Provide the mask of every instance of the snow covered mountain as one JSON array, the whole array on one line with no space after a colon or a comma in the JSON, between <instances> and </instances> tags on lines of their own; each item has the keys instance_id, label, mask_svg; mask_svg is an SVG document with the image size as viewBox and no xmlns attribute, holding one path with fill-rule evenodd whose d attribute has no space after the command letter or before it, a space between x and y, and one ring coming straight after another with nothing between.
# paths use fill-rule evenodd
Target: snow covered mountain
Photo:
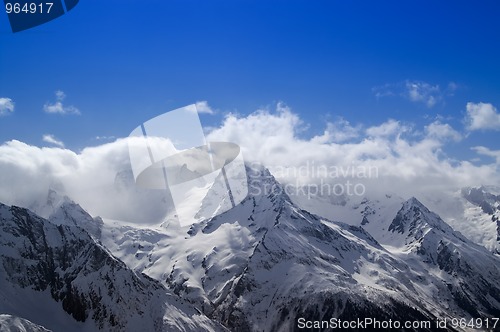
<instances>
[{"instance_id":1,"label":"snow covered mountain","mask_svg":"<svg viewBox=\"0 0 500 332\"><path fill-rule=\"evenodd\" d=\"M72 221L85 223L90 221L78 205L70 204L63 207L61 211L67 211L60 225L53 224L25 209L17 207L10 207L0 204L0 312L27 319L55 331L164 331L171 330L194 331L218 331L224 329L217 323L213 322L195 308L167 290L159 282L131 270L122 262L114 257L82 228L68 225Z\"/></svg>"},{"instance_id":2,"label":"snow covered mountain","mask_svg":"<svg viewBox=\"0 0 500 332\"><path fill-rule=\"evenodd\" d=\"M72 200L67 196L59 194L56 190L50 188L48 191L47 196L33 202L27 209L57 225L77 226L85 230L95 239L100 239L100 230L102 226L102 220L99 216L94 218L78 204Z\"/></svg>"},{"instance_id":3,"label":"snow covered mountain","mask_svg":"<svg viewBox=\"0 0 500 332\"><path fill-rule=\"evenodd\" d=\"M492 252L500 256L500 229L499 225L500 213L500 188L493 186L481 186L479 187L469 187L463 188L450 192L439 192L425 195L419 198L428 208L435 212L448 224L472 241L485 247Z\"/></svg>"},{"instance_id":4,"label":"snow covered mountain","mask_svg":"<svg viewBox=\"0 0 500 332\"><path fill-rule=\"evenodd\" d=\"M419 196L419 200L427 207L438 214L443 220L455 230L460 232L472 242L482 245L492 252L500 256L500 188L492 186L482 186L475 188L465 188L450 192L430 192ZM388 235L386 231L395 215L405 200L401 197L394 193L381 194L377 193L368 193L364 196L311 195L303 194L290 196L294 203L302 208L331 220L340 220L355 226L361 226L382 243Z\"/></svg>"},{"instance_id":5,"label":"snow covered mountain","mask_svg":"<svg viewBox=\"0 0 500 332\"><path fill-rule=\"evenodd\" d=\"M314 321L337 319L343 321L371 318L381 320L431 322L414 330L435 330L437 320L460 318L491 318L500 316L500 259L490 251L457 232L416 198L405 200L394 194L377 197L318 197L314 200L288 196L283 188L265 168L247 168L249 195L237 206L212 218L223 201L222 187L215 184L198 208L197 223L183 228L171 214L165 222L154 226L92 217L79 205L50 191L46 203L37 205L49 217L48 222L25 209L0 205L0 312L25 319L55 331L136 331L182 330L204 331L223 330L221 324L232 331L282 331L299 330L298 319ZM472 205L491 212L484 202L498 210L497 197L472 192L461 197ZM306 210L320 211L321 217ZM468 330L449 325L448 329Z\"/></svg>"},{"instance_id":6,"label":"snow covered mountain","mask_svg":"<svg viewBox=\"0 0 500 332\"><path fill-rule=\"evenodd\" d=\"M39 325L33 323L28 320L10 315L0 314L0 332L49 332L51 331Z\"/></svg>"},{"instance_id":7,"label":"snow covered mountain","mask_svg":"<svg viewBox=\"0 0 500 332\"><path fill-rule=\"evenodd\" d=\"M235 331L285 331L297 329L297 319L320 320L336 317L345 320L367 317L405 321L434 321L445 318L498 317L500 306L500 260L487 250L458 233L416 199L405 200L388 194L383 201L360 200L330 205L338 214L336 220L343 220L354 225L318 217L298 207L297 202L286 195L278 182L264 169L247 169L251 194L238 206L216 217L203 220L189 228L181 228L173 221L154 228L142 228L104 219L102 242L129 266L150 276L197 306L205 313Z\"/></svg>"},{"instance_id":8,"label":"snow covered mountain","mask_svg":"<svg viewBox=\"0 0 500 332\"><path fill-rule=\"evenodd\" d=\"M406 257L406 262L425 262L428 274L445 282L452 296L453 301L462 309L472 317L479 317L488 316L497 317L500 313L500 288L499 284L500 270L500 260L485 248L470 241L460 233L455 231L436 214L428 210L424 205L414 198L405 202L390 225L389 230L392 234L392 243L400 253L400 257ZM438 293L436 297L440 297L443 293Z\"/></svg>"},{"instance_id":9,"label":"snow covered mountain","mask_svg":"<svg viewBox=\"0 0 500 332\"><path fill-rule=\"evenodd\" d=\"M392 220L405 201L404 199L396 194L392 193L383 195L375 194L362 196L350 195L351 196L343 195L339 196L335 195L323 195L319 194L313 195L305 195L301 194L290 196L290 198L295 205L310 212L329 220L341 221L353 226L362 227L375 238L379 242L384 243L383 239L388 236L388 229Z\"/></svg>"},{"instance_id":10,"label":"snow covered mountain","mask_svg":"<svg viewBox=\"0 0 500 332\"><path fill-rule=\"evenodd\" d=\"M465 188L461 190L461 195L466 201L464 204L464 222L470 225L481 233L472 235L473 237L493 251L500 255L500 188L483 186L478 188Z\"/></svg>"},{"instance_id":11,"label":"snow covered mountain","mask_svg":"<svg viewBox=\"0 0 500 332\"><path fill-rule=\"evenodd\" d=\"M57 225L77 226L82 228L88 232L94 239L99 239L101 236L101 230L103 223L102 219L99 217L92 218L80 205L65 197L65 198L50 215L48 219L51 222Z\"/></svg>"}]
</instances>

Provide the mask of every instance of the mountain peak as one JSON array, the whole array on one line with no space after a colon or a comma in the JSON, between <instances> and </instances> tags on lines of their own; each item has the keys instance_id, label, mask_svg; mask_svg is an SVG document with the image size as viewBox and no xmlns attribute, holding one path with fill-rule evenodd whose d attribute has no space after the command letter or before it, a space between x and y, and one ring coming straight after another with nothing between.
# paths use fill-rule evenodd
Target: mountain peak
<instances>
[{"instance_id":1,"label":"mountain peak","mask_svg":"<svg viewBox=\"0 0 500 332\"><path fill-rule=\"evenodd\" d=\"M428 208L420 201L415 197L413 196L407 200L403 203L403 208L408 209L415 207L423 210L427 212L429 212Z\"/></svg>"},{"instance_id":2,"label":"mountain peak","mask_svg":"<svg viewBox=\"0 0 500 332\"><path fill-rule=\"evenodd\" d=\"M422 203L416 197L412 197L404 202L403 205L390 225L388 229L390 232L404 234L408 236L415 236L421 233L426 229L433 228L452 233L454 233L450 226L445 223L438 215L432 212Z\"/></svg>"},{"instance_id":3,"label":"mountain peak","mask_svg":"<svg viewBox=\"0 0 500 332\"><path fill-rule=\"evenodd\" d=\"M228 206L231 202L227 199L228 188L227 188L224 176L221 174L217 177L209 190L203 200L200 209L196 215L199 220L210 219L214 216L218 215L217 211L221 209L225 205L225 211L231 210L240 205L245 205L248 200L252 201L257 204L261 205L266 199L271 204L265 203L264 206L275 205L286 200L290 200L283 187L274 177L267 168L262 165L253 163L254 164L245 163L245 174L241 173L233 174L234 178L231 180L235 184L231 189L230 195L242 195L243 189L247 188L247 193L246 197L242 199L240 203L235 206ZM240 180L241 185L237 185Z\"/></svg>"},{"instance_id":4,"label":"mountain peak","mask_svg":"<svg viewBox=\"0 0 500 332\"><path fill-rule=\"evenodd\" d=\"M479 206L483 212L489 215L494 215L496 210L500 210L500 195L493 194L495 191L493 187L489 188L485 186L482 186L478 188L471 187L463 188L461 191L462 196L469 202L476 206Z\"/></svg>"},{"instance_id":5,"label":"mountain peak","mask_svg":"<svg viewBox=\"0 0 500 332\"><path fill-rule=\"evenodd\" d=\"M201 313L198 309L174 295L156 281L127 267L123 262L112 256L106 248L91 238L88 233L78 227L54 224L24 208L0 204L0 255L3 264L0 264L0 312L10 312L57 331L134 331L139 330L154 331L174 330L185 331L221 331L225 329ZM0 315L0 330L4 331L2 321L7 321L8 326L12 327L12 318ZM42 329L29 329L29 331L46 331ZM73 203L72 207L76 209L79 205Z\"/></svg>"},{"instance_id":6,"label":"mountain peak","mask_svg":"<svg viewBox=\"0 0 500 332\"><path fill-rule=\"evenodd\" d=\"M86 231L95 239L99 239L101 235L101 228L103 223L102 219L98 217L94 218L84 210L81 206L65 196L63 201L55 208L48 218L49 221L57 225L77 226L84 229Z\"/></svg>"}]
</instances>

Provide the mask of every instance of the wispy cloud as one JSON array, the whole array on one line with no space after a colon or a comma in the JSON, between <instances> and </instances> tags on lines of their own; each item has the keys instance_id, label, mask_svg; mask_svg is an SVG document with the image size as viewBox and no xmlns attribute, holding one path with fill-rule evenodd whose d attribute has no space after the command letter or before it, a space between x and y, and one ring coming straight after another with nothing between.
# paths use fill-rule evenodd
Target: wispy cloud
<instances>
[{"instance_id":1,"label":"wispy cloud","mask_svg":"<svg viewBox=\"0 0 500 332\"><path fill-rule=\"evenodd\" d=\"M64 148L64 143L60 140L59 140L53 135L49 134L45 134L44 136L43 134L42 140L47 143L63 148Z\"/></svg>"},{"instance_id":2,"label":"wispy cloud","mask_svg":"<svg viewBox=\"0 0 500 332\"><path fill-rule=\"evenodd\" d=\"M445 91L448 96L452 96L454 95L456 90L458 90L460 86L457 83L453 82L449 82Z\"/></svg>"},{"instance_id":3,"label":"wispy cloud","mask_svg":"<svg viewBox=\"0 0 500 332\"><path fill-rule=\"evenodd\" d=\"M405 94L411 102L423 102L427 107L432 108L439 101L441 101L442 97L439 85L432 85L424 82L416 81L406 81L405 86Z\"/></svg>"},{"instance_id":4,"label":"wispy cloud","mask_svg":"<svg viewBox=\"0 0 500 332\"><path fill-rule=\"evenodd\" d=\"M29 207L35 202L45 202L49 188L55 189L62 195L67 195L87 209L93 215L98 215L115 219L137 221L151 221L164 216L163 212L168 206L164 203L165 194L159 191L137 191L133 185L133 176L129 170L130 164L128 144L126 139L121 139L94 147L87 147L77 153L65 148L55 147L37 147L14 140L0 144L0 178L2 182L0 189L0 202L7 204Z\"/></svg>"},{"instance_id":5,"label":"wispy cloud","mask_svg":"<svg viewBox=\"0 0 500 332\"><path fill-rule=\"evenodd\" d=\"M442 123L439 121L435 121L425 127L425 130L428 136L428 137L435 138L442 140L451 140L457 142L462 140L462 135L448 124Z\"/></svg>"},{"instance_id":6,"label":"wispy cloud","mask_svg":"<svg viewBox=\"0 0 500 332\"><path fill-rule=\"evenodd\" d=\"M68 106L63 105L63 102L66 97L65 93L63 91L59 90L55 92L56 98L56 99L55 103L46 103L43 108L43 109L46 113L53 114L72 114L79 115L81 114L79 110L79 109L72 105Z\"/></svg>"},{"instance_id":7,"label":"wispy cloud","mask_svg":"<svg viewBox=\"0 0 500 332\"><path fill-rule=\"evenodd\" d=\"M9 98L1 97L0 100L0 116L3 116L14 112L14 110L15 106L13 100Z\"/></svg>"},{"instance_id":8,"label":"wispy cloud","mask_svg":"<svg viewBox=\"0 0 500 332\"><path fill-rule=\"evenodd\" d=\"M107 140L107 141L116 139L116 137L114 136L97 136L96 135L95 140Z\"/></svg>"},{"instance_id":9,"label":"wispy cloud","mask_svg":"<svg viewBox=\"0 0 500 332\"><path fill-rule=\"evenodd\" d=\"M431 84L423 81L413 80L405 80L407 81L396 83L389 83L372 88L373 93L377 99L381 98L398 96L406 99L412 102L418 103L422 103L429 108L435 107L435 105L444 101L445 97L452 97L458 88L457 84L450 81L444 89L437 84Z\"/></svg>"},{"instance_id":10,"label":"wispy cloud","mask_svg":"<svg viewBox=\"0 0 500 332\"><path fill-rule=\"evenodd\" d=\"M489 156L490 157L495 158L497 164L500 165L500 150L492 150L486 147L482 146L475 146L477 147L472 147L472 150L481 155Z\"/></svg>"},{"instance_id":11,"label":"wispy cloud","mask_svg":"<svg viewBox=\"0 0 500 332\"><path fill-rule=\"evenodd\" d=\"M472 131L477 130L500 130L500 114L497 110L492 104L488 103L475 103L469 102L466 106L466 111L465 122L468 130Z\"/></svg>"},{"instance_id":12,"label":"wispy cloud","mask_svg":"<svg viewBox=\"0 0 500 332\"><path fill-rule=\"evenodd\" d=\"M379 99L385 97L395 96L396 94L395 89L396 85L387 83L383 85L374 87L372 88L372 92L377 99Z\"/></svg>"},{"instance_id":13,"label":"wispy cloud","mask_svg":"<svg viewBox=\"0 0 500 332\"><path fill-rule=\"evenodd\" d=\"M264 164L272 170L285 165L289 167L299 167L313 161L316 165L334 165L338 167L378 167L380 178L372 179L366 188L376 191L390 189L397 192L416 195L430 189L449 190L471 185L479 185L483 183L500 183L500 176L495 167L473 165L467 160L450 159L442 152L447 144L462 139L462 135L449 124L435 120L422 129L416 128L414 124L406 123L392 119L365 129L350 131L358 135L355 141L333 142L328 133L311 139L304 139L301 134L303 122L297 114L289 110L279 112L261 111L245 116L228 115L222 126L212 131L208 136L208 140L234 142L240 145L246 159Z\"/></svg>"},{"instance_id":14,"label":"wispy cloud","mask_svg":"<svg viewBox=\"0 0 500 332\"><path fill-rule=\"evenodd\" d=\"M373 126L366 129L366 136L373 138L385 138L393 136L400 135L409 131L411 127L401 124L400 122L393 119L389 119L389 120L379 125Z\"/></svg>"},{"instance_id":15,"label":"wispy cloud","mask_svg":"<svg viewBox=\"0 0 500 332\"><path fill-rule=\"evenodd\" d=\"M276 110L262 109L248 115L228 114L221 125L216 127L207 136L208 141L222 141L238 143L246 161L262 163L275 172L284 166L298 168L308 164L334 166L340 168L378 168L377 177L355 179L366 184L367 194L390 191L404 196L421 195L434 190L439 192L453 190L465 186L474 186L484 184L500 184L498 164L493 163L476 165L467 160L450 159L442 152L447 144L462 137L460 133L442 120L430 122L425 128L418 129L414 125L391 119L370 127L355 126L342 119L328 125L324 135L307 138L303 135L306 123L288 107L278 103ZM53 147L40 148L17 141L11 141L0 145L0 177L4 175L0 189L0 202L24 206L29 206L35 198L45 197L48 189L54 182L60 184L66 194L87 208L92 214L127 220L147 220L163 217L158 210L166 205L157 203L165 198L157 193L133 193L135 189L131 185L131 191L119 189L118 180L133 184L133 179L128 179L124 170L130 170L129 148L127 139L118 139L110 143L85 148L79 152ZM499 152L476 146L475 150L478 154L494 157L498 161ZM314 174L304 174L304 181L315 181ZM331 131L335 128L344 134L338 137ZM346 137L356 137L342 142L333 141ZM285 183L294 179L277 176ZM58 140L50 135L52 144ZM343 181L337 177L331 181Z\"/></svg>"},{"instance_id":16,"label":"wispy cloud","mask_svg":"<svg viewBox=\"0 0 500 332\"><path fill-rule=\"evenodd\" d=\"M312 138L312 142L323 143L327 143L336 142L334 143L344 142L359 137L360 132L362 127L361 125L352 126L348 121L340 117L336 121L327 123L327 127L322 135L316 136Z\"/></svg>"},{"instance_id":17,"label":"wispy cloud","mask_svg":"<svg viewBox=\"0 0 500 332\"><path fill-rule=\"evenodd\" d=\"M197 103L196 101L196 106L198 113L213 114L215 114L215 111L209 106L207 101L198 101Z\"/></svg>"}]
</instances>

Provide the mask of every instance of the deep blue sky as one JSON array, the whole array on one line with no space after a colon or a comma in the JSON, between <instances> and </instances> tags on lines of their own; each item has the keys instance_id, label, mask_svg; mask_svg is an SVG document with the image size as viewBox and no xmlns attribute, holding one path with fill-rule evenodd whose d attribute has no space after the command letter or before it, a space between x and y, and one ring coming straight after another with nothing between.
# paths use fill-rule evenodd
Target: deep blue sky
<instances>
[{"instance_id":1,"label":"deep blue sky","mask_svg":"<svg viewBox=\"0 0 500 332\"><path fill-rule=\"evenodd\" d=\"M229 0L225 1L153 0L81 0L77 7L62 17L39 27L12 34L6 13L0 13L0 97L11 98L15 103L15 113L0 118L0 142L15 139L42 146L41 135L50 133L65 142L67 147L77 150L96 143L95 136L125 137L140 123L166 111L205 99L220 113L216 116L203 115L203 119L208 126L217 123L225 112L235 110L244 115L262 106L283 101L312 126L307 134L321 133L326 121L340 115L352 123L377 124L391 118L423 125L430 121L426 116L443 115L456 130L462 130L466 102L488 102L500 108L500 3L496 1L465 2L461 1L257 1ZM440 86L443 95L448 84L453 81L458 87L452 96L447 96L432 108L398 97L376 98L372 88L389 84L394 91L406 81L417 81ZM498 132L473 132L467 141L449 149L467 151L470 146L481 145L500 149ZM64 104L77 106L82 115L46 114L42 105L55 101L55 90L65 91Z\"/></svg>"}]
</instances>

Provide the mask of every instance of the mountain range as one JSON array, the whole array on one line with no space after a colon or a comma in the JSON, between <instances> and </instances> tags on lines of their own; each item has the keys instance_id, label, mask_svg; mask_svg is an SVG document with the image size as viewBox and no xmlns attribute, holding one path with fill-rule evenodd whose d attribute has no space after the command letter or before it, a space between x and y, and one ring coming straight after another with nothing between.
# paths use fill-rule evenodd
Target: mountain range
<instances>
[{"instance_id":1,"label":"mountain range","mask_svg":"<svg viewBox=\"0 0 500 332\"><path fill-rule=\"evenodd\" d=\"M303 331L307 322L319 322L317 330L331 330L334 324L370 319L372 324L391 321L401 324L412 322L419 325L400 327L406 330L442 330L443 325L449 330L483 329L500 316L500 279L499 236L500 196L490 187L464 188L451 200L462 207L456 215L441 218L415 197L404 199L392 193L378 197L305 197L287 195L281 184L263 167L247 168L248 179L255 190L238 205L219 215L214 213L222 202L218 186L208 193L199 209L197 223L182 228L172 215L161 224L147 226L91 216L77 203L53 191L29 208L0 205L0 314L0 326L27 325L31 330L76 331ZM468 223L460 228L454 225Z\"/></svg>"}]
</instances>

